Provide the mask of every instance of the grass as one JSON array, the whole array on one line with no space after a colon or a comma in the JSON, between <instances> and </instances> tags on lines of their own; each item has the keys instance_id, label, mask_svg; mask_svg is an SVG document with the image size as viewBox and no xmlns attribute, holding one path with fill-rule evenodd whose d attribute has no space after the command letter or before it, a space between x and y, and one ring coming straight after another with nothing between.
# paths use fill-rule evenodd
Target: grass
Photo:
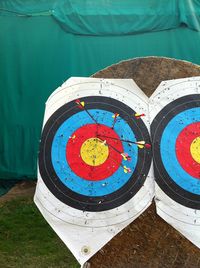
<instances>
[{"instance_id":1,"label":"grass","mask_svg":"<svg viewBox=\"0 0 200 268\"><path fill-rule=\"evenodd\" d=\"M54 232L44 219L34 204L31 198L17 198L17 199L1 204L0 205L0 268L67 268L78 268L80 266L71 253L64 244Z\"/></svg>"}]
</instances>

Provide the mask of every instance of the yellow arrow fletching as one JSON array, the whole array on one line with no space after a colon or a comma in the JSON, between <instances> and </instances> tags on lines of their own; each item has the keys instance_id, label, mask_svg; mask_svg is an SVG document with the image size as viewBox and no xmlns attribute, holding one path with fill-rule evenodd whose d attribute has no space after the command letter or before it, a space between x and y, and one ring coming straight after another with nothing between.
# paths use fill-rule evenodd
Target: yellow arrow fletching
<instances>
[{"instance_id":1,"label":"yellow arrow fletching","mask_svg":"<svg viewBox=\"0 0 200 268\"><path fill-rule=\"evenodd\" d=\"M84 107L85 106L85 102L83 101L79 103L82 104L80 105Z\"/></svg>"},{"instance_id":2,"label":"yellow arrow fletching","mask_svg":"<svg viewBox=\"0 0 200 268\"><path fill-rule=\"evenodd\" d=\"M140 144L138 144L136 145L140 148L144 148L144 145Z\"/></svg>"},{"instance_id":3,"label":"yellow arrow fletching","mask_svg":"<svg viewBox=\"0 0 200 268\"><path fill-rule=\"evenodd\" d=\"M128 172L128 171L126 166L123 166L125 174L126 173Z\"/></svg>"}]
</instances>

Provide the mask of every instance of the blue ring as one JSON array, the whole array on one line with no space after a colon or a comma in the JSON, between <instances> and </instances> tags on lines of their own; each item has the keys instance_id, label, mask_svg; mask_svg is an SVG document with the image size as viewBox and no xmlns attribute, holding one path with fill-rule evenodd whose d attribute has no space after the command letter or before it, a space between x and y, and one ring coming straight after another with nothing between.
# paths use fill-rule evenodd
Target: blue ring
<instances>
[{"instance_id":1,"label":"blue ring","mask_svg":"<svg viewBox=\"0 0 200 268\"><path fill-rule=\"evenodd\" d=\"M162 161L168 174L175 183L185 190L191 193L195 194L200 195L200 180L189 175L181 166L178 161L176 155L176 141L180 133L184 128L193 123L200 122L200 107L190 109L186 110L178 114L168 123L163 132L160 145L160 149Z\"/></svg>"},{"instance_id":2,"label":"blue ring","mask_svg":"<svg viewBox=\"0 0 200 268\"><path fill-rule=\"evenodd\" d=\"M131 157L131 162L123 161L123 164L130 168L131 165L131 173L124 173L123 168L119 167L117 171L111 176L103 180L99 181L90 181L83 179L75 174L71 169L68 164L66 160L66 145L70 136L79 128L87 124L92 124L94 123L91 118L87 115L85 111L80 112L75 114L65 121L58 129L55 135L52 143L51 156L52 163L55 171L58 177L62 182L66 186L73 191L79 194L87 196L92 196L96 197L100 196L107 195L116 191L122 187L129 180L133 173L135 169L137 163L138 157L138 150L137 146L129 146L127 142L123 142L124 151L128 153ZM125 139L136 141L135 136L128 124L119 116L115 125L114 129L118 135ZM112 114L111 112L98 109L91 109L90 112L94 118L96 118L99 124L102 124L111 127L113 122Z\"/></svg>"}]
</instances>

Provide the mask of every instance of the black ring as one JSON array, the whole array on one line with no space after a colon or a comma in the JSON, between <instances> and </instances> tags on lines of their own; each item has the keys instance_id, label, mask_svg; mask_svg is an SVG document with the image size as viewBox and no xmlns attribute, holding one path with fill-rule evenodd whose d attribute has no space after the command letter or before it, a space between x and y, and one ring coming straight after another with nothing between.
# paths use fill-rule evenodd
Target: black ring
<instances>
[{"instance_id":1,"label":"black ring","mask_svg":"<svg viewBox=\"0 0 200 268\"><path fill-rule=\"evenodd\" d=\"M200 195L194 194L189 192L185 190L175 183L167 172L163 164L161 156L162 153L160 149L160 144L163 133L167 125L170 121L172 119L178 114L182 112L191 108L200 107L200 94L192 94L179 98L165 106L158 114L153 121L150 127L153 146L153 151L152 149L153 154L154 172L155 178L157 183L164 192L171 198L184 206L195 209L200 209Z\"/></svg>"},{"instance_id":2,"label":"black ring","mask_svg":"<svg viewBox=\"0 0 200 268\"><path fill-rule=\"evenodd\" d=\"M51 149L54 136L56 132L62 123L74 114L80 112L80 110L75 103L75 101L72 101L58 108L54 113L47 121L43 129L40 145L39 160L39 168L42 179L48 188L53 194L56 197L65 204L77 209L85 211L103 211L115 208L123 204L132 198L140 189L143 185L150 169L151 161L151 150L147 150L143 149L138 151L138 160L133 174L125 185L118 190L110 194L98 197L90 197L76 193L65 186L58 177L53 167L51 160ZM119 113L122 118L127 122L132 130L137 140L144 140L148 143L150 143L150 139L148 131L145 125L141 119L134 119L130 117L136 113L127 105L117 100L106 97L99 97L86 97L82 98L87 105L88 109L101 109L115 113Z\"/></svg>"}]
</instances>

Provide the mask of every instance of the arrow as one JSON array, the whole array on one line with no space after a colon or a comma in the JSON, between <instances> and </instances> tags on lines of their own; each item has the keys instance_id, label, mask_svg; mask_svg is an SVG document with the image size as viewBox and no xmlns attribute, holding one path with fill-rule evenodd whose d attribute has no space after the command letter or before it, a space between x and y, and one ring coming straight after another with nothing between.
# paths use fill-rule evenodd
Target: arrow
<instances>
[{"instance_id":1,"label":"arrow","mask_svg":"<svg viewBox=\"0 0 200 268\"><path fill-rule=\"evenodd\" d=\"M128 161L126 160L130 161L131 159L131 158L127 153L123 152L122 152L117 149L112 145L107 143L107 141L105 140L100 139L98 136L97 137L102 143L102 145L109 146L110 147L122 156L125 161Z\"/></svg>"},{"instance_id":2,"label":"arrow","mask_svg":"<svg viewBox=\"0 0 200 268\"><path fill-rule=\"evenodd\" d=\"M116 138L108 136L102 135L98 135L99 138L99 136L101 137L110 138L108 139L118 140L123 142L132 143L130 144L135 144L140 148L145 148L143 147L147 148L151 148L151 145L147 143L144 142L146 141L140 141L136 142L128 140Z\"/></svg>"},{"instance_id":3,"label":"arrow","mask_svg":"<svg viewBox=\"0 0 200 268\"><path fill-rule=\"evenodd\" d=\"M96 124L98 124L98 123L90 113L85 107L85 103L83 100L82 103L79 99L74 102L78 105L79 108L85 111Z\"/></svg>"},{"instance_id":4,"label":"arrow","mask_svg":"<svg viewBox=\"0 0 200 268\"><path fill-rule=\"evenodd\" d=\"M112 116L114 119L113 124L111 128L113 129L115 124L117 120L117 118L119 115L120 114L116 113Z\"/></svg>"}]
</instances>

